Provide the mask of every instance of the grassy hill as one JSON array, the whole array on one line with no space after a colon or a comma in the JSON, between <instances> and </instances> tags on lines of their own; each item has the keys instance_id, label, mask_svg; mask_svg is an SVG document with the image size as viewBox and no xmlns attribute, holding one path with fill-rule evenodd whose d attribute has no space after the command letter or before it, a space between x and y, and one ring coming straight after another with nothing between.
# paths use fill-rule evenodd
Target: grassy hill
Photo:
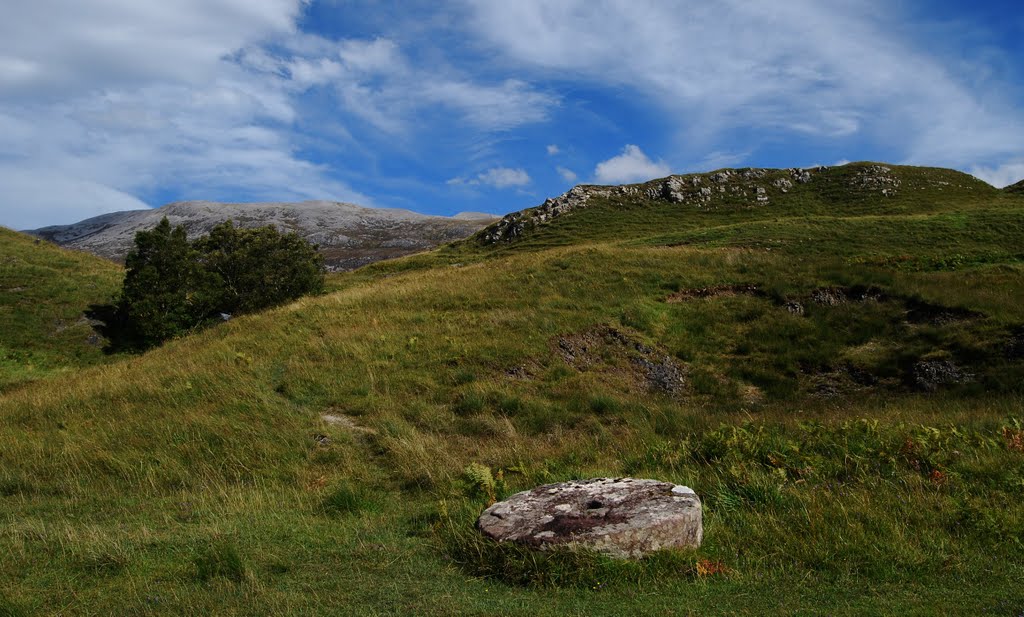
<instances>
[{"instance_id":1,"label":"grassy hill","mask_svg":"<svg viewBox=\"0 0 1024 617\"><path fill-rule=\"evenodd\" d=\"M83 253L61 249L23 234L0 227L0 314L4 324L0 331L0 392L25 382L103 361L103 340L97 337L85 314L90 305L109 302L119 288L123 272L121 268L105 260Z\"/></svg>"},{"instance_id":2,"label":"grassy hill","mask_svg":"<svg viewBox=\"0 0 1024 617\"><path fill-rule=\"evenodd\" d=\"M890 167L899 185L862 186L866 164L822 170L782 191L771 183L794 172L733 173L721 200L674 202L658 197L662 182L624 187L543 222L527 219L516 239L486 242L485 235L420 256L380 263L334 279L332 294L233 321L145 354L20 387L0 398L0 552L0 613L212 614L768 614L1018 614L1024 607L1024 262L1024 198L947 170ZM652 477L693 486L705 504L705 544L697 552L661 555L634 565L578 554L535 555L481 541L471 522L489 500L545 482L600 475ZM757 201L757 183L769 186L768 202Z\"/></svg>"}]
</instances>

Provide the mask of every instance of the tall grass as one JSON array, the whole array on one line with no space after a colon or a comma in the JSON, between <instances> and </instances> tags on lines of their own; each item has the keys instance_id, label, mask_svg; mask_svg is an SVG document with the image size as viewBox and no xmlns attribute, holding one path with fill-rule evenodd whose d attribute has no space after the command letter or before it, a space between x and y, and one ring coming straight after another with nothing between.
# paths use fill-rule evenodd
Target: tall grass
<instances>
[{"instance_id":1,"label":"tall grass","mask_svg":"<svg viewBox=\"0 0 1024 617\"><path fill-rule=\"evenodd\" d=\"M690 607L711 613L836 614L1014 614L1024 608L1022 542L1024 369L1011 344L1024 321L1024 270L1005 254L1019 232L1010 198L974 185L955 199L911 199L881 205L857 196L834 201L848 209L834 234L799 211L824 217L828 185L803 194L768 225L772 210L687 214L674 205L600 203L536 233L521 246L490 248L464 244L334 277L332 294L235 320L138 356L124 357L14 388L0 400L0 612L79 614L669 614ZM662 554L636 564L578 552L537 553L484 541L471 524L484 503L542 483L608 474L653 477L694 486L705 505L705 544L696 552ZM947 358L971 374L971 380L925 393L911 379L916 362ZM965 256L996 255L996 262L970 258L954 267L907 267L891 260L889 223L921 265L958 241ZM685 389L677 396L651 386L638 359L668 357L684 369ZM593 345L582 360L568 361L558 341L610 328L630 342ZM885 298L827 306L811 299L817 289L877 287ZM930 321L907 316L921 302L976 311L971 318ZM753 284L762 292L666 301L678 291ZM963 238L938 232L960 208ZM731 230L699 236L709 217ZM909 171L903 186L931 179L926 172ZM893 205L896 219L866 219ZM758 244L791 236L811 243ZM666 247L668 236L693 243Z\"/></svg>"}]
</instances>

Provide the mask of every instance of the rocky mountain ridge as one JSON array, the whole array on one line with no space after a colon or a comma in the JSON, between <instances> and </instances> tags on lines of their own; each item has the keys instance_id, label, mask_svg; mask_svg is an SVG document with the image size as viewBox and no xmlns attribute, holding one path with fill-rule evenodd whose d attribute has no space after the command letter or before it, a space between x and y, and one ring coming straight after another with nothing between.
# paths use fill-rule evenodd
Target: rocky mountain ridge
<instances>
[{"instance_id":1,"label":"rocky mountain ridge","mask_svg":"<svg viewBox=\"0 0 1024 617\"><path fill-rule=\"evenodd\" d=\"M230 219L242 227L274 226L283 231L295 232L309 241L320 246L330 270L352 269L378 260L401 256L467 237L494 221L496 217L479 213L461 213L453 217L429 216L406 210L369 208L347 203L323 201L310 201L298 203L224 203L204 201L174 202L157 209L119 212L97 216L71 225L51 226L26 232L69 248L79 249L118 261L126 256L138 231L153 228L165 215L173 225L184 225L191 238L207 233L215 225Z\"/></svg>"},{"instance_id":2,"label":"rocky mountain ridge","mask_svg":"<svg viewBox=\"0 0 1024 617\"><path fill-rule=\"evenodd\" d=\"M848 198L897 198L907 189L962 190L994 190L991 186L969 175L951 170L936 170L942 173L906 187L899 166L866 162L833 167L824 166L782 169L753 168L725 169L712 172L670 176L642 183L617 186L578 185L560 196L548 199L540 206L508 214L479 233L477 238L487 245L515 241L529 230L588 206L596 198L623 202L652 201L673 203L705 211L728 207L764 207L785 199L787 194L808 188L829 190L839 187ZM1024 181L1003 190L1024 193Z\"/></svg>"}]
</instances>

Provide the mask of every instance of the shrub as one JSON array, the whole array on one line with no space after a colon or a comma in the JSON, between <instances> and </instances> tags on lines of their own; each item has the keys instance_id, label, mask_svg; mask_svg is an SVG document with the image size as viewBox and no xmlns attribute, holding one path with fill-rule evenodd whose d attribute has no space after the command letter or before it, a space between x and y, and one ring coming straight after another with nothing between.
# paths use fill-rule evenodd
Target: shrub
<instances>
[{"instance_id":1,"label":"shrub","mask_svg":"<svg viewBox=\"0 0 1024 617\"><path fill-rule=\"evenodd\" d=\"M217 303L216 310L229 314L253 312L265 308L275 306L308 294L321 292L324 286L323 259L315 247L294 233L283 234L271 226L249 229L237 229L230 220L213 228L209 234L196 240L193 247L198 251L203 268L210 276Z\"/></svg>"},{"instance_id":2,"label":"shrub","mask_svg":"<svg viewBox=\"0 0 1024 617\"><path fill-rule=\"evenodd\" d=\"M136 233L135 246L126 259L126 274L120 301L120 312L140 345L146 347L185 333L208 317L215 307L216 301L211 295L210 278L201 266L198 253L188 240L183 226L172 228L166 217L152 230Z\"/></svg>"},{"instance_id":3,"label":"shrub","mask_svg":"<svg viewBox=\"0 0 1024 617\"><path fill-rule=\"evenodd\" d=\"M209 234L190 243L182 226L172 227L166 217L152 230L139 232L135 239L135 246L126 259L126 274L117 312L117 320L135 346L146 348L183 334L219 318L221 314L244 314L279 305L304 295L322 292L324 287L324 264L317 248L293 233L284 234L270 226L253 229L238 229L229 220L213 228Z\"/></svg>"}]
</instances>

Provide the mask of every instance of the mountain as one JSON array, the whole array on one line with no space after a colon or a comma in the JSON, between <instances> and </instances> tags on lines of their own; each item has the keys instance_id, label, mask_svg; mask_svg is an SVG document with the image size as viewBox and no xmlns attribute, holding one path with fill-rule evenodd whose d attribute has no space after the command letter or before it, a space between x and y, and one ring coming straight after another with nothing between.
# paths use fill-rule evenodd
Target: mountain
<instances>
[{"instance_id":1,"label":"mountain","mask_svg":"<svg viewBox=\"0 0 1024 617\"><path fill-rule=\"evenodd\" d=\"M39 380L0 396L0 613L552 615L712 614L1020 614L1024 512L1024 198L951 170L865 163L807 170L738 169L677 176L624 186L585 186L502 220L466 240L331 276L334 292L225 322L147 352ZM704 504L704 544L697 550L623 563L569 551L542 553L484 540L473 523L489 502L545 483L625 475L690 485ZM594 518L552 520L553 526L586 525Z\"/></svg>"},{"instance_id":2,"label":"mountain","mask_svg":"<svg viewBox=\"0 0 1024 617\"><path fill-rule=\"evenodd\" d=\"M1024 180L1016 183L1008 186L1003 189L1005 191L1011 193L1024 194Z\"/></svg>"},{"instance_id":3,"label":"mountain","mask_svg":"<svg viewBox=\"0 0 1024 617\"><path fill-rule=\"evenodd\" d=\"M156 209L118 212L87 219L76 224L47 227L26 232L67 247L86 251L121 262L132 246L136 232L154 227L165 215L173 225L185 225L191 238L206 233L215 225L230 219L242 227L273 225L284 231L293 231L312 242L320 245L330 270L349 270L378 260L402 256L466 237L493 221L495 217L478 213L464 213L451 217L428 216L405 210L366 208L352 204L323 201L310 201L299 203L258 203L234 204L203 201L173 203Z\"/></svg>"}]
</instances>

